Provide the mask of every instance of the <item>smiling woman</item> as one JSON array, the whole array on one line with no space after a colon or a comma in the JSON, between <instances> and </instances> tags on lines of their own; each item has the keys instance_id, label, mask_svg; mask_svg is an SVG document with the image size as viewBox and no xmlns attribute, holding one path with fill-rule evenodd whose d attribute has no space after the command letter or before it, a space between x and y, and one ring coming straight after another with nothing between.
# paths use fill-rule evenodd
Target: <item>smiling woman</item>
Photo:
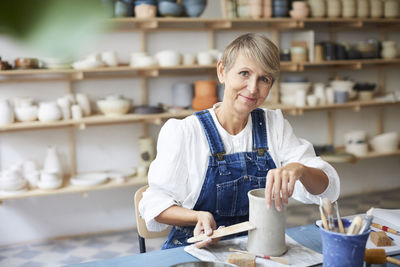
<instances>
[{"instance_id":1,"label":"smiling woman","mask_svg":"<svg viewBox=\"0 0 400 267\"><path fill-rule=\"evenodd\" d=\"M270 40L261 35L249 33L238 37L227 46L221 60L217 65L218 80L225 85L223 102L215 104L213 108L201 111L182 120L170 119L162 128L159 135L156 159L151 164L148 175L149 187L144 193L139 209L150 231L163 231L169 224L173 227L163 248L170 248L187 244L187 238L204 233L210 236L216 228L243 222L249 220L249 204L247 194L250 190L265 187L265 205L270 208L272 199L278 212L291 196L305 203L319 203L319 197L326 197L335 202L339 194L339 178L334 168L315 155L312 145L308 142L295 136L291 127L280 111L257 108L264 102L270 91L273 83L279 74L279 50ZM196 245L200 247L215 243L219 240L206 240Z\"/></svg>"}]
</instances>

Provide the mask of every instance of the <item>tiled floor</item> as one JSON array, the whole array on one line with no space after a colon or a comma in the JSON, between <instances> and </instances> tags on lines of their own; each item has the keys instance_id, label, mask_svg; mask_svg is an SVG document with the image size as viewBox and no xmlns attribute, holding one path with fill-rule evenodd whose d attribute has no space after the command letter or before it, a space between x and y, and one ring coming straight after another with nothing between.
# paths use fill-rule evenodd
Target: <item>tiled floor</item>
<instances>
[{"instance_id":1,"label":"tiled floor","mask_svg":"<svg viewBox=\"0 0 400 267\"><path fill-rule=\"evenodd\" d=\"M0 248L0 266L12 267L17 266L25 267L60 266L89 261L93 261L101 259L124 256L136 253L139 253L139 249L136 230L126 231L92 236L49 241L38 243L6 247ZM372 206L382 208L400 208L400 187L398 189L376 193L358 195L349 197L343 197L339 200L341 215L345 216L360 213L364 213ZM313 223L319 218L319 212L317 206L313 205L298 205L294 206L289 206L287 210L287 227L302 225ZM146 240L147 250L159 250L165 238L160 239Z\"/></svg>"}]
</instances>

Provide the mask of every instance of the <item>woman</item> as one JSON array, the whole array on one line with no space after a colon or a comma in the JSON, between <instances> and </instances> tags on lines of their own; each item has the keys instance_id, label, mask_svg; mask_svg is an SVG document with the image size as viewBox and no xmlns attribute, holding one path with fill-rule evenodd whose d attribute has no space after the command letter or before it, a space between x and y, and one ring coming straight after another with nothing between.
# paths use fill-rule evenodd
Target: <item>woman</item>
<instances>
[{"instance_id":1,"label":"woman","mask_svg":"<svg viewBox=\"0 0 400 267\"><path fill-rule=\"evenodd\" d=\"M279 50L271 41L261 35L253 34L245 34L232 41L225 50L221 60L217 64L218 80L226 86L222 103L217 103L213 108L199 112L182 120L170 119L160 131L157 148L157 156L149 170L149 187L140 203L140 211L150 231L162 231L169 225L174 225L162 249L186 245L186 238L203 233L210 235L218 227L230 225L248 220L248 201L247 192L252 189L265 187L267 209L271 207L272 198L277 210L281 210L291 196L305 203L319 203L319 197L327 197L334 202L339 196L339 179L335 170L327 163L316 156L310 143L295 136L290 125L284 118L280 110L258 109L270 92L273 83L279 75ZM217 241L208 240L197 246L201 247Z\"/></svg>"}]
</instances>

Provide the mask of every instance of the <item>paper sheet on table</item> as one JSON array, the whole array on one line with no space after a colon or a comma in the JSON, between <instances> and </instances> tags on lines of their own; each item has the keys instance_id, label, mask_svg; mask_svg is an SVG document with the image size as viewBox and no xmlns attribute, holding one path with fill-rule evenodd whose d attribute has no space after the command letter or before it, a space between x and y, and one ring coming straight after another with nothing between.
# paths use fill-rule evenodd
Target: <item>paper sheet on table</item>
<instances>
[{"instance_id":1,"label":"paper sheet on table","mask_svg":"<svg viewBox=\"0 0 400 267\"><path fill-rule=\"evenodd\" d=\"M221 241L215 246L199 249L192 245L185 247L184 250L193 256L203 261L209 261L226 262L230 253L229 248L233 248L241 250L247 250L247 236ZM288 236L286 234L286 243L288 250L282 257L288 260L292 266L311 266L322 263L322 255L308 248L303 246ZM262 266L277 267L288 266L273 261L260 258L256 258L256 266Z\"/></svg>"},{"instance_id":2,"label":"paper sheet on table","mask_svg":"<svg viewBox=\"0 0 400 267\"><path fill-rule=\"evenodd\" d=\"M392 228L400 232L400 209L386 209L374 208L373 213L374 219L373 217L373 222ZM388 232L385 233L392 239L392 246L384 246L378 247L372 242L370 238L368 240L366 246L367 249L374 249L378 248L381 249L385 249L387 255L395 255L400 253L400 235L393 234ZM351 220L358 215L354 215L350 216L343 217L349 220ZM375 231L383 231L381 230L371 226L371 229ZM321 226L321 220L319 220L315 223L319 226ZM366 215L364 214L357 214L363 217Z\"/></svg>"}]
</instances>

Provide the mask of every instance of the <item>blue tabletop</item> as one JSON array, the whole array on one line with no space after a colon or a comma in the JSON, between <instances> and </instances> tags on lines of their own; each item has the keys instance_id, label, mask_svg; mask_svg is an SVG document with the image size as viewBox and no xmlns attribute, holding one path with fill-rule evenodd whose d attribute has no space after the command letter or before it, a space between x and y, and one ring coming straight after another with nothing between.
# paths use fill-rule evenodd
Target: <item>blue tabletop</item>
<instances>
[{"instance_id":1,"label":"blue tabletop","mask_svg":"<svg viewBox=\"0 0 400 267\"><path fill-rule=\"evenodd\" d=\"M159 267L168 266L184 262L199 261L198 259L185 252L183 246L178 248L156 251L140 254L136 254L128 256L108 259L92 262L88 262L69 266L90 267L95 267L110 266L114 267L131 266ZM322 246L319 228L315 225L308 225L306 226L301 226L287 229L286 232L289 236L301 244L322 254ZM394 267L395 265L388 263L386 267ZM396 256L396 258L400 258L400 256Z\"/></svg>"}]
</instances>

